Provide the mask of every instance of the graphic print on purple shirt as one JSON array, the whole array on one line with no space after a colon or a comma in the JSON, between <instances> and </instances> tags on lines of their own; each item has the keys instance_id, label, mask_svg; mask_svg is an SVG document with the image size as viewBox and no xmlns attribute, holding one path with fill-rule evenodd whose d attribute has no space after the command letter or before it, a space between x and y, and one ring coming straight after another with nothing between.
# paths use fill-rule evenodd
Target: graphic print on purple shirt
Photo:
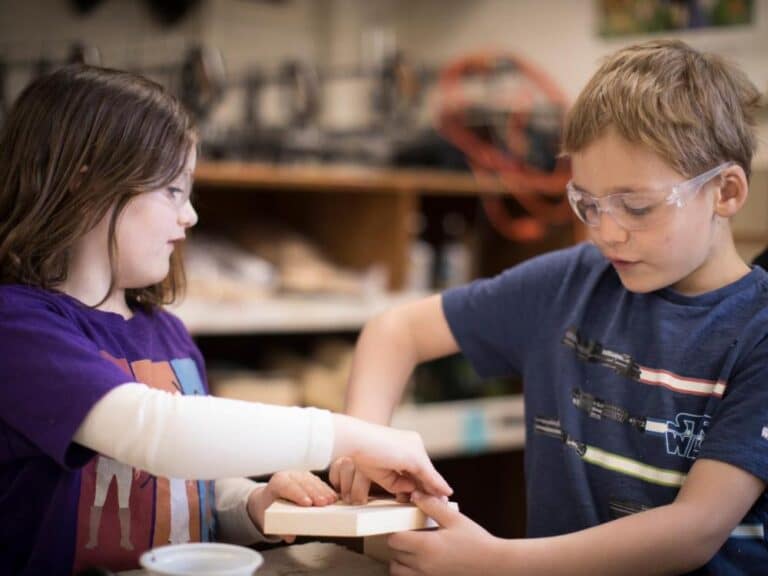
<instances>
[{"instance_id":1,"label":"graphic print on purple shirt","mask_svg":"<svg viewBox=\"0 0 768 576\"><path fill-rule=\"evenodd\" d=\"M209 482L157 477L104 456L98 455L82 469L74 567L76 571L95 565L108 565L115 569L128 569L136 567L139 555L150 548L167 544L211 540L213 529L213 483ZM101 352L103 356L121 368L131 379L174 394L206 394L195 363L191 358L157 362L142 360L131 362L113 357L106 352Z\"/></svg>"},{"instance_id":2,"label":"graphic print on purple shirt","mask_svg":"<svg viewBox=\"0 0 768 576\"><path fill-rule=\"evenodd\" d=\"M0 285L0 574L69 576L87 563L114 570L135 569L140 551L175 537L209 540L213 531L212 485L200 482L182 482L154 478L144 470L128 470L71 440L92 407L112 389L128 382L138 382L181 394L207 394L203 356L180 320L162 308L149 312L137 307L130 318L89 307L62 292L21 285ZM127 432L116 427L115 435Z\"/></svg>"}]
</instances>

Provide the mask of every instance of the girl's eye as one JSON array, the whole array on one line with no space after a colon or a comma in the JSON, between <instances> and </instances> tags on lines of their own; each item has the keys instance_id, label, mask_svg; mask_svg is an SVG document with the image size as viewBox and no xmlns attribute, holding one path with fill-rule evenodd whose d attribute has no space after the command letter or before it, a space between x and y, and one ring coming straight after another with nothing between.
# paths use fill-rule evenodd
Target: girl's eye
<instances>
[{"instance_id":1,"label":"girl's eye","mask_svg":"<svg viewBox=\"0 0 768 576\"><path fill-rule=\"evenodd\" d=\"M170 186L166 188L169 199L175 204L180 206L184 204L188 200L190 195L184 187Z\"/></svg>"}]
</instances>

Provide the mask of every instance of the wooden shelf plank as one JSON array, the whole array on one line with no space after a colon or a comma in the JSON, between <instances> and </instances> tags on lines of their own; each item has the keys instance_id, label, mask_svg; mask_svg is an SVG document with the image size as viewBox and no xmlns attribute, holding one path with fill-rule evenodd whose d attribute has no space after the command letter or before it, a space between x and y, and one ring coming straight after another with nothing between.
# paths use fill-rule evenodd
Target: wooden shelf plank
<instances>
[{"instance_id":1,"label":"wooden shelf plank","mask_svg":"<svg viewBox=\"0 0 768 576\"><path fill-rule=\"evenodd\" d=\"M492 194L504 192L501 187L485 182L479 182L471 173L445 170L384 168L338 165L275 165L246 162L203 162L199 163L195 172L195 186L209 188L242 188L303 191L337 192L427 194L471 196L482 194Z\"/></svg>"},{"instance_id":2,"label":"wooden shelf plank","mask_svg":"<svg viewBox=\"0 0 768 576\"><path fill-rule=\"evenodd\" d=\"M314 333L360 330L367 320L379 313L398 304L424 297L427 293L415 292L397 292L359 298L345 297L280 297L254 301L222 302L218 303L188 299L170 309L182 320L193 335L261 334L280 333Z\"/></svg>"}]
</instances>

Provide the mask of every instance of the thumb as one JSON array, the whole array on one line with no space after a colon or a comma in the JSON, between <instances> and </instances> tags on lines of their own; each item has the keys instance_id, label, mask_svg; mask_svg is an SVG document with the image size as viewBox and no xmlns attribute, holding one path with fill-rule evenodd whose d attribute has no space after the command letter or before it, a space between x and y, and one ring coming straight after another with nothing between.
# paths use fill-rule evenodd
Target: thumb
<instances>
[{"instance_id":1,"label":"thumb","mask_svg":"<svg viewBox=\"0 0 768 576\"><path fill-rule=\"evenodd\" d=\"M461 518L459 511L449 506L447 502L438 497L425 494L415 490L411 495L411 501L425 514L436 522L441 527L448 528L456 524Z\"/></svg>"}]
</instances>

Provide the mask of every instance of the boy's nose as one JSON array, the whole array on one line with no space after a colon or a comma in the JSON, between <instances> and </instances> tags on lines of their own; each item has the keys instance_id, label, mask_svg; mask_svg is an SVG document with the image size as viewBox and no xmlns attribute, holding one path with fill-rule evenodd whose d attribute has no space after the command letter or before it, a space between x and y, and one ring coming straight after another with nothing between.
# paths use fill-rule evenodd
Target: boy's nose
<instances>
[{"instance_id":1,"label":"boy's nose","mask_svg":"<svg viewBox=\"0 0 768 576\"><path fill-rule=\"evenodd\" d=\"M629 234L627 230L617 223L613 216L610 213L602 212L599 215L599 221L597 226L593 228L594 232L601 240L604 244L616 244L626 242Z\"/></svg>"}]
</instances>

